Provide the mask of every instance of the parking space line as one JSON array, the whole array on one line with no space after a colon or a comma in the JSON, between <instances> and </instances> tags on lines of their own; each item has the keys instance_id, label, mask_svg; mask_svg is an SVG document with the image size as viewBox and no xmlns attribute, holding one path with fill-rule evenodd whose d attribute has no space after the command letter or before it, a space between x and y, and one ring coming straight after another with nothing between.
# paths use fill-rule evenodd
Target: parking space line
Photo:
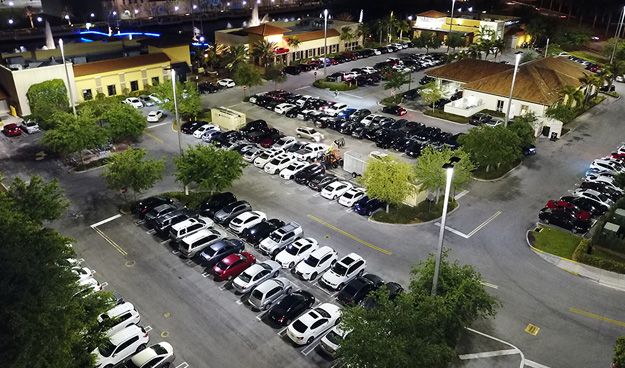
<instances>
[{"instance_id":1,"label":"parking space line","mask_svg":"<svg viewBox=\"0 0 625 368\"><path fill-rule=\"evenodd\" d=\"M516 349L506 349L502 350L484 352L478 353L468 354L464 354L457 356L462 360L466 360L486 358L493 357L518 354L520 352Z\"/></svg>"},{"instance_id":2,"label":"parking space line","mask_svg":"<svg viewBox=\"0 0 625 368\"><path fill-rule=\"evenodd\" d=\"M97 233L108 243L121 254L126 257L128 254L126 251L101 230L96 227L91 226L93 227L91 228Z\"/></svg>"},{"instance_id":3,"label":"parking space line","mask_svg":"<svg viewBox=\"0 0 625 368\"><path fill-rule=\"evenodd\" d=\"M117 214L108 218L98 222L91 225L89 226L92 228L94 228L109 222L121 217L123 215L119 214Z\"/></svg>"},{"instance_id":4,"label":"parking space line","mask_svg":"<svg viewBox=\"0 0 625 368\"><path fill-rule=\"evenodd\" d=\"M156 230L152 229L147 231L146 230L146 234L152 235L156 233Z\"/></svg>"},{"instance_id":5,"label":"parking space line","mask_svg":"<svg viewBox=\"0 0 625 368\"><path fill-rule=\"evenodd\" d=\"M457 200L461 198L470 192L468 191L470 190L464 190L459 193L455 195L454 199Z\"/></svg>"},{"instance_id":6,"label":"parking space line","mask_svg":"<svg viewBox=\"0 0 625 368\"><path fill-rule=\"evenodd\" d=\"M286 335L286 331L288 327L285 327L277 333L280 337L284 337Z\"/></svg>"},{"instance_id":7,"label":"parking space line","mask_svg":"<svg viewBox=\"0 0 625 368\"><path fill-rule=\"evenodd\" d=\"M363 240L343 230L336 227L336 226L332 225L313 215L309 214L308 213L307 217L347 237L363 245L387 255L391 255L392 253L391 251L384 249Z\"/></svg>"},{"instance_id":8,"label":"parking space line","mask_svg":"<svg viewBox=\"0 0 625 368\"><path fill-rule=\"evenodd\" d=\"M144 327L145 332L150 332L152 329L153 328L149 325Z\"/></svg>"},{"instance_id":9,"label":"parking space line","mask_svg":"<svg viewBox=\"0 0 625 368\"><path fill-rule=\"evenodd\" d=\"M101 289L102 289L108 286L108 282L102 282L100 285Z\"/></svg>"},{"instance_id":10,"label":"parking space line","mask_svg":"<svg viewBox=\"0 0 625 368\"><path fill-rule=\"evenodd\" d=\"M472 231L467 235L470 237L476 233L497 217L503 212L501 211L497 211L497 212L486 220Z\"/></svg>"},{"instance_id":11,"label":"parking space line","mask_svg":"<svg viewBox=\"0 0 625 368\"><path fill-rule=\"evenodd\" d=\"M240 299L239 299L234 302L238 305L243 305L243 301Z\"/></svg>"},{"instance_id":12,"label":"parking space line","mask_svg":"<svg viewBox=\"0 0 625 368\"><path fill-rule=\"evenodd\" d=\"M156 124L152 125L150 125L146 128L148 129L151 129L162 126L168 124L170 124L170 122L163 122L161 123Z\"/></svg>"},{"instance_id":13,"label":"parking space line","mask_svg":"<svg viewBox=\"0 0 625 368\"><path fill-rule=\"evenodd\" d=\"M153 134L149 132L145 131L144 134L149 137L156 141L157 142L161 144L165 143L164 142L162 139Z\"/></svg>"},{"instance_id":14,"label":"parking space line","mask_svg":"<svg viewBox=\"0 0 625 368\"><path fill-rule=\"evenodd\" d=\"M570 309L569 307L569 312L600 321L609 323L617 326L624 327L625 327L625 322L613 319L590 312L582 310L577 308L571 307Z\"/></svg>"},{"instance_id":15,"label":"parking space line","mask_svg":"<svg viewBox=\"0 0 625 368\"><path fill-rule=\"evenodd\" d=\"M188 368L189 366L189 365L186 361L184 362L183 362L175 367L176 368Z\"/></svg>"},{"instance_id":16,"label":"parking space line","mask_svg":"<svg viewBox=\"0 0 625 368\"><path fill-rule=\"evenodd\" d=\"M262 319L268 312L268 310L264 310L266 311L263 311L256 316L256 318L258 321L262 321Z\"/></svg>"},{"instance_id":17,"label":"parking space line","mask_svg":"<svg viewBox=\"0 0 625 368\"><path fill-rule=\"evenodd\" d=\"M481 282L482 285L485 286L495 289L498 289L498 286L487 282Z\"/></svg>"},{"instance_id":18,"label":"parking space line","mask_svg":"<svg viewBox=\"0 0 625 368\"><path fill-rule=\"evenodd\" d=\"M302 349L301 353L305 356L306 356L316 349L315 348L320 344L321 339L329 333L331 329L328 329L327 331L315 339L313 342L303 349Z\"/></svg>"},{"instance_id":19,"label":"parking space line","mask_svg":"<svg viewBox=\"0 0 625 368\"><path fill-rule=\"evenodd\" d=\"M342 92L340 93L354 98L360 99L363 99L363 97L348 93L344 92Z\"/></svg>"},{"instance_id":20,"label":"parking space line","mask_svg":"<svg viewBox=\"0 0 625 368\"><path fill-rule=\"evenodd\" d=\"M524 365L529 367L536 368L549 368L549 367L533 361L528 359L525 359L524 361Z\"/></svg>"}]
</instances>

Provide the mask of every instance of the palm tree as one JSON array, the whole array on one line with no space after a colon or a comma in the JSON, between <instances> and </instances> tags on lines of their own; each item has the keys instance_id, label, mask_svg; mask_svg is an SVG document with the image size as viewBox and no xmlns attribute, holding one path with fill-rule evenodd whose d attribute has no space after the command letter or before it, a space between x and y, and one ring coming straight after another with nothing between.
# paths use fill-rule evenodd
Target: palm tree
<instances>
[{"instance_id":1,"label":"palm tree","mask_svg":"<svg viewBox=\"0 0 625 368\"><path fill-rule=\"evenodd\" d=\"M410 31L410 23L406 20L401 20L403 21L399 21L398 25L399 33L399 40L402 41L404 32L407 33Z\"/></svg>"},{"instance_id":2,"label":"palm tree","mask_svg":"<svg viewBox=\"0 0 625 368\"><path fill-rule=\"evenodd\" d=\"M494 58L496 59L498 55L499 54L503 53L504 50L506 45L504 40L502 39L504 38L498 38L492 42L491 45L491 49L493 50Z\"/></svg>"},{"instance_id":3,"label":"palm tree","mask_svg":"<svg viewBox=\"0 0 625 368\"><path fill-rule=\"evenodd\" d=\"M574 108L583 103L584 99L583 93L579 88L572 86L564 86L560 91L560 95L562 96L564 105L570 108Z\"/></svg>"},{"instance_id":4,"label":"palm tree","mask_svg":"<svg viewBox=\"0 0 625 368\"><path fill-rule=\"evenodd\" d=\"M273 58L275 54L276 43L267 41L263 39L253 44L252 54L258 61L261 64L265 67L269 64L269 60Z\"/></svg>"},{"instance_id":5,"label":"palm tree","mask_svg":"<svg viewBox=\"0 0 625 368\"><path fill-rule=\"evenodd\" d=\"M233 45L235 46L230 46L225 54L225 57L228 62L225 67L230 71L234 70L239 63L247 61L248 54L245 45Z\"/></svg>"},{"instance_id":6,"label":"palm tree","mask_svg":"<svg viewBox=\"0 0 625 368\"><path fill-rule=\"evenodd\" d=\"M350 42L355 38L355 34L352 31L351 27L347 26L343 26L341 29L340 36L340 40L346 42L344 43L348 43Z\"/></svg>"},{"instance_id":7,"label":"palm tree","mask_svg":"<svg viewBox=\"0 0 625 368\"><path fill-rule=\"evenodd\" d=\"M598 76L594 74L588 74L584 77L580 78L581 83L586 86L584 101L584 106L586 106L590 97L596 95L600 87L603 86L604 82L605 81L603 77Z\"/></svg>"},{"instance_id":8,"label":"palm tree","mask_svg":"<svg viewBox=\"0 0 625 368\"><path fill-rule=\"evenodd\" d=\"M386 32L388 25L388 21L385 19L379 19L374 22L373 26L373 30L375 34L379 36L379 42L381 45L382 41L382 36L384 32Z\"/></svg>"},{"instance_id":9,"label":"palm tree","mask_svg":"<svg viewBox=\"0 0 625 368\"><path fill-rule=\"evenodd\" d=\"M293 51L297 50L301 43L301 40L298 39L297 36L293 36L291 37L287 37L286 40L287 45L293 49Z\"/></svg>"},{"instance_id":10,"label":"palm tree","mask_svg":"<svg viewBox=\"0 0 625 368\"><path fill-rule=\"evenodd\" d=\"M607 78L608 84L608 90L610 89L616 76L623 75L625 72L625 62L621 61L615 61L611 64L607 65L607 74L604 76Z\"/></svg>"},{"instance_id":11,"label":"palm tree","mask_svg":"<svg viewBox=\"0 0 625 368\"><path fill-rule=\"evenodd\" d=\"M358 38L362 36L363 38L363 42L364 44L364 40L369 36L370 32L370 28L367 24L363 23L359 23L358 26L356 33L356 37Z\"/></svg>"}]
</instances>

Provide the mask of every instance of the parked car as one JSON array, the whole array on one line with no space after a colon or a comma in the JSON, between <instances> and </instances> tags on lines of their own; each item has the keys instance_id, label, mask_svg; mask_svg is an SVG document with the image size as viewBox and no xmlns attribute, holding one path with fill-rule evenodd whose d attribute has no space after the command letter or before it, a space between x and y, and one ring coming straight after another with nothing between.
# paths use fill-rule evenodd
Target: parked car
<instances>
[{"instance_id":1,"label":"parked car","mask_svg":"<svg viewBox=\"0 0 625 368\"><path fill-rule=\"evenodd\" d=\"M581 220L575 217L576 216L569 211L564 209L543 208L539 213L539 219L546 224L552 224L575 233L586 233L590 228L591 222L588 220Z\"/></svg>"},{"instance_id":2,"label":"parked car","mask_svg":"<svg viewBox=\"0 0 625 368\"><path fill-rule=\"evenodd\" d=\"M20 125L20 129L28 134L32 134L36 133L40 131L40 128L37 122L31 119L26 119L28 120L23 120Z\"/></svg>"},{"instance_id":3,"label":"parked car","mask_svg":"<svg viewBox=\"0 0 625 368\"><path fill-rule=\"evenodd\" d=\"M123 302L116 305L106 312L99 315L97 319L100 331L103 331L107 337L109 337L129 326L138 324L141 318L138 312L132 303L128 302Z\"/></svg>"},{"instance_id":4,"label":"parked car","mask_svg":"<svg viewBox=\"0 0 625 368\"><path fill-rule=\"evenodd\" d=\"M606 195L593 190L587 189L578 189L571 193L575 196L586 198L594 201L602 205L609 207L613 205L614 201L612 200Z\"/></svg>"},{"instance_id":5,"label":"parked car","mask_svg":"<svg viewBox=\"0 0 625 368\"><path fill-rule=\"evenodd\" d=\"M236 292L243 294L251 291L254 287L267 279L277 277L279 273L280 266L277 262L270 260L266 260L266 261L252 265L236 277L233 281L233 286Z\"/></svg>"},{"instance_id":6,"label":"parked car","mask_svg":"<svg viewBox=\"0 0 625 368\"><path fill-rule=\"evenodd\" d=\"M322 155L324 151L328 148L326 145L318 143L310 143L300 150L293 153L292 152L292 156L296 159L302 161L313 160Z\"/></svg>"},{"instance_id":7,"label":"parked car","mask_svg":"<svg viewBox=\"0 0 625 368\"><path fill-rule=\"evenodd\" d=\"M270 175L274 175L278 173L289 165L296 160L291 154L281 153L277 155L263 167L263 170Z\"/></svg>"},{"instance_id":8,"label":"parked car","mask_svg":"<svg viewBox=\"0 0 625 368\"><path fill-rule=\"evenodd\" d=\"M583 210L591 213L594 217L600 216L609 210L609 206L602 204L590 199L582 197L568 196L564 196L559 199L561 200L570 203L578 207Z\"/></svg>"},{"instance_id":9,"label":"parked car","mask_svg":"<svg viewBox=\"0 0 625 368\"><path fill-rule=\"evenodd\" d=\"M224 78L226 79L221 79L217 81L217 85L222 86L220 87L231 88L233 87L237 84L231 79Z\"/></svg>"},{"instance_id":10,"label":"parked car","mask_svg":"<svg viewBox=\"0 0 625 368\"><path fill-rule=\"evenodd\" d=\"M211 93L215 93L219 91L220 87L213 85L215 84L209 83L199 83L198 86L198 91L200 94Z\"/></svg>"},{"instance_id":11,"label":"parked car","mask_svg":"<svg viewBox=\"0 0 625 368\"><path fill-rule=\"evenodd\" d=\"M241 240L228 238L229 239L222 239L209 245L201 251L198 258L201 264L209 270L216 264L224 258L232 254L239 253L244 250L244 244Z\"/></svg>"},{"instance_id":12,"label":"parked car","mask_svg":"<svg viewBox=\"0 0 625 368\"><path fill-rule=\"evenodd\" d=\"M295 320L287 327L286 334L295 344L300 345L310 344L318 337L338 323L341 315L340 307L330 303L324 303L301 316Z\"/></svg>"},{"instance_id":13,"label":"parked car","mask_svg":"<svg viewBox=\"0 0 625 368\"><path fill-rule=\"evenodd\" d=\"M138 99L142 102L143 106L150 107L155 105L156 101L153 100L150 96L144 95L140 95Z\"/></svg>"},{"instance_id":14,"label":"parked car","mask_svg":"<svg viewBox=\"0 0 625 368\"><path fill-rule=\"evenodd\" d=\"M290 222L282 227L274 231L266 238L260 242L259 247L260 252L266 255L274 257L283 249L288 245L295 241L299 237L303 235L303 229L297 222Z\"/></svg>"},{"instance_id":15,"label":"parked car","mask_svg":"<svg viewBox=\"0 0 625 368\"><path fill-rule=\"evenodd\" d=\"M303 138L308 139L315 142L320 142L324 139L324 135L313 128L307 127L298 127L296 130L296 134L298 138Z\"/></svg>"},{"instance_id":16,"label":"parked car","mask_svg":"<svg viewBox=\"0 0 625 368\"><path fill-rule=\"evenodd\" d=\"M144 349L149 341L149 337L145 328L135 325L131 325L111 336L102 344L95 349L92 353L95 357L95 361L96 367L111 367L122 362L133 354Z\"/></svg>"},{"instance_id":17,"label":"parked car","mask_svg":"<svg viewBox=\"0 0 625 368\"><path fill-rule=\"evenodd\" d=\"M283 72L287 74L294 75L299 75L302 71L300 67L291 65L292 66L288 66L284 67Z\"/></svg>"},{"instance_id":18,"label":"parked car","mask_svg":"<svg viewBox=\"0 0 625 368\"><path fill-rule=\"evenodd\" d=\"M192 134L194 138L201 139L207 132L212 131L220 131L220 127L216 125L210 124L205 124L200 126L192 133Z\"/></svg>"},{"instance_id":19,"label":"parked car","mask_svg":"<svg viewBox=\"0 0 625 368\"><path fill-rule=\"evenodd\" d=\"M130 360L126 362L123 368L167 368L171 367L175 359L172 345L167 342L161 342L146 348L132 356Z\"/></svg>"},{"instance_id":20,"label":"parked car","mask_svg":"<svg viewBox=\"0 0 625 368\"><path fill-rule=\"evenodd\" d=\"M278 104L274 109L275 112L279 114L283 115L291 109L295 107L296 107L296 105L288 103L280 103L282 104Z\"/></svg>"},{"instance_id":21,"label":"parked car","mask_svg":"<svg viewBox=\"0 0 625 368\"><path fill-rule=\"evenodd\" d=\"M284 136L286 137L282 137L277 141L273 144L272 148L285 150L290 147L297 143L297 139L295 137L289 136Z\"/></svg>"},{"instance_id":22,"label":"parked car","mask_svg":"<svg viewBox=\"0 0 625 368\"><path fill-rule=\"evenodd\" d=\"M346 332L337 325L332 328L320 341L319 346L322 352L326 354L333 359L337 358L340 347L342 342L349 333L349 331Z\"/></svg>"},{"instance_id":23,"label":"parked car","mask_svg":"<svg viewBox=\"0 0 625 368\"><path fill-rule=\"evenodd\" d=\"M292 268L302 260L306 258L314 251L318 248L318 242L312 238L300 238L287 246L276 256L275 261L279 263L284 268Z\"/></svg>"},{"instance_id":24,"label":"parked car","mask_svg":"<svg viewBox=\"0 0 625 368\"><path fill-rule=\"evenodd\" d=\"M354 203L353 208L354 212L360 215L365 216L370 216L377 211L383 208L386 204L382 201L376 198L369 198L368 196L364 196Z\"/></svg>"},{"instance_id":25,"label":"parked car","mask_svg":"<svg viewBox=\"0 0 625 368\"><path fill-rule=\"evenodd\" d=\"M165 237L168 236L171 226L186 220L192 217L192 212L185 208L181 208L171 212L154 220L153 228L157 235ZM212 220L206 219L206 221L210 221L209 227L212 224Z\"/></svg>"},{"instance_id":26,"label":"parked car","mask_svg":"<svg viewBox=\"0 0 625 368\"><path fill-rule=\"evenodd\" d=\"M400 284L393 282L388 282L380 288L385 291L388 295L388 299L392 301L403 292L403 288ZM375 308L377 304L377 300L373 297L369 295L361 303L363 307L367 309L371 309Z\"/></svg>"},{"instance_id":27,"label":"parked car","mask_svg":"<svg viewBox=\"0 0 625 368\"><path fill-rule=\"evenodd\" d=\"M189 121L191 122L186 122L181 125L180 131L185 134L193 134L200 126L207 125L208 123L204 121Z\"/></svg>"},{"instance_id":28,"label":"parked car","mask_svg":"<svg viewBox=\"0 0 625 368\"><path fill-rule=\"evenodd\" d=\"M328 173L324 173L315 176L311 178L308 184L308 187L318 192L320 192L324 188L330 184L338 180L338 177L332 174Z\"/></svg>"},{"instance_id":29,"label":"parked car","mask_svg":"<svg viewBox=\"0 0 625 368\"><path fill-rule=\"evenodd\" d=\"M303 185L307 185L311 179L318 175L322 174L326 171L323 166L319 164L311 164L301 170L294 175L293 180L297 183Z\"/></svg>"},{"instance_id":30,"label":"parked car","mask_svg":"<svg viewBox=\"0 0 625 368\"><path fill-rule=\"evenodd\" d=\"M315 297L307 291L301 290L292 293L286 296L279 302L271 307L268 313L268 320L275 325L281 326L285 326L291 323L291 321L305 311L312 307L315 302Z\"/></svg>"},{"instance_id":31,"label":"parked car","mask_svg":"<svg viewBox=\"0 0 625 368\"><path fill-rule=\"evenodd\" d=\"M328 246L323 246L314 251L304 260L296 265L293 273L300 278L306 280L313 280L320 274L329 268L338 258L337 252Z\"/></svg>"},{"instance_id":32,"label":"parked car","mask_svg":"<svg viewBox=\"0 0 625 368\"><path fill-rule=\"evenodd\" d=\"M152 123L159 122L164 116L163 111L161 110L152 110L154 111L150 111L147 116L147 122Z\"/></svg>"},{"instance_id":33,"label":"parked car","mask_svg":"<svg viewBox=\"0 0 625 368\"><path fill-rule=\"evenodd\" d=\"M163 204L156 207L151 210L144 216L145 226L149 228L154 227L156 219L169 213L174 211L178 208L171 204Z\"/></svg>"},{"instance_id":34,"label":"parked car","mask_svg":"<svg viewBox=\"0 0 625 368\"><path fill-rule=\"evenodd\" d=\"M154 196L143 199L135 204L132 208L132 212L142 218L149 212L153 209L161 205L166 204L172 204L173 202L172 198L167 198L158 196Z\"/></svg>"},{"instance_id":35,"label":"parked car","mask_svg":"<svg viewBox=\"0 0 625 368\"><path fill-rule=\"evenodd\" d=\"M349 190L352 189L353 185L346 181L335 181L325 186L320 192L321 196L325 198L330 200L334 200L341 196Z\"/></svg>"},{"instance_id":36,"label":"parked car","mask_svg":"<svg viewBox=\"0 0 625 368\"><path fill-rule=\"evenodd\" d=\"M122 101L123 103L131 106L135 108L142 108L143 106L143 104L139 98L135 97L128 97Z\"/></svg>"},{"instance_id":37,"label":"parked car","mask_svg":"<svg viewBox=\"0 0 625 368\"><path fill-rule=\"evenodd\" d=\"M372 274L365 274L365 275L354 278L341 289L337 296L337 300L343 304L350 305L360 304L369 293L376 290L385 283L383 281L379 276Z\"/></svg>"},{"instance_id":38,"label":"parked car","mask_svg":"<svg viewBox=\"0 0 625 368\"><path fill-rule=\"evenodd\" d=\"M294 176L302 170L310 165L308 162L304 161L300 161L296 160L296 161L291 162L287 167L281 170L279 174L280 178L287 180L291 180Z\"/></svg>"},{"instance_id":39,"label":"parked car","mask_svg":"<svg viewBox=\"0 0 625 368\"><path fill-rule=\"evenodd\" d=\"M263 169L266 164L270 161L276 156L283 152L281 151L283 150L277 150L269 149L271 150L266 150L262 152L255 158L253 162L254 166L258 168Z\"/></svg>"},{"instance_id":40,"label":"parked car","mask_svg":"<svg viewBox=\"0 0 625 368\"><path fill-rule=\"evenodd\" d=\"M193 218L189 218L189 219L173 225L170 227L169 236L172 244L176 246L180 243L182 239L194 233L204 229L208 229L208 225L202 220ZM183 252L183 256L185 256L183 249L179 251Z\"/></svg>"},{"instance_id":41,"label":"parked car","mask_svg":"<svg viewBox=\"0 0 625 368\"><path fill-rule=\"evenodd\" d=\"M331 289L335 290L339 290L352 279L363 274L366 267L366 261L356 253L350 253L336 263L326 272L325 272L319 281Z\"/></svg>"},{"instance_id":42,"label":"parked car","mask_svg":"<svg viewBox=\"0 0 625 368\"><path fill-rule=\"evenodd\" d=\"M236 197L233 193L229 192L225 192L221 193L217 193L206 199L200 204L200 215L205 217L214 218L215 213L219 211L226 206L237 201Z\"/></svg>"},{"instance_id":43,"label":"parked car","mask_svg":"<svg viewBox=\"0 0 625 368\"><path fill-rule=\"evenodd\" d=\"M261 222L266 220L266 213L259 211L250 211L242 213L236 217L230 222L229 227L234 233L239 234L244 230L256 225Z\"/></svg>"},{"instance_id":44,"label":"parked car","mask_svg":"<svg viewBox=\"0 0 625 368\"><path fill-rule=\"evenodd\" d=\"M398 116L402 116L406 114L407 112L408 111L404 108L398 105L394 105L390 106L387 106L383 107L382 112Z\"/></svg>"},{"instance_id":45,"label":"parked car","mask_svg":"<svg viewBox=\"0 0 625 368\"><path fill-rule=\"evenodd\" d=\"M279 300L282 296L290 294L293 290L294 286L287 278L281 277L277 277L268 279L257 285L251 292L248 299L249 304L254 308L258 310L265 310L272 305L275 301Z\"/></svg>"},{"instance_id":46,"label":"parked car","mask_svg":"<svg viewBox=\"0 0 625 368\"><path fill-rule=\"evenodd\" d=\"M215 213L214 218L215 222L225 226L229 225L230 221L240 214L244 212L251 211L252 209L251 205L246 201L241 200L234 202L227 205L220 210Z\"/></svg>"},{"instance_id":47,"label":"parked car","mask_svg":"<svg viewBox=\"0 0 625 368\"><path fill-rule=\"evenodd\" d=\"M8 137L14 137L22 135L22 131L18 125L14 123L10 123L5 125L4 125L2 129L3 134Z\"/></svg>"},{"instance_id":48,"label":"parked car","mask_svg":"<svg viewBox=\"0 0 625 368\"><path fill-rule=\"evenodd\" d=\"M211 270L211 274L213 275L215 281L231 280L240 275L244 271L255 263L256 261L255 257L251 254L247 252L241 252L228 255L215 264Z\"/></svg>"},{"instance_id":49,"label":"parked car","mask_svg":"<svg viewBox=\"0 0 625 368\"><path fill-rule=\"evenodd\" d=\"M178 248L183 258L193 258L206 248L224 238L225 234L218 230L205 228L184 237L181 240Z\"/></svg>"},{"instance_id":50,"label":"parked car","mask_svg":"<svg viewBox=\"0 0 625 368\"><path fill-rule=\"evenodd\" d=\"M338 199L338 203L342 205L347 207L351 207L359 200L365 196L365 194L364 189L354 187L346 192L341 196Z\"/></svg>"}]
</instances>

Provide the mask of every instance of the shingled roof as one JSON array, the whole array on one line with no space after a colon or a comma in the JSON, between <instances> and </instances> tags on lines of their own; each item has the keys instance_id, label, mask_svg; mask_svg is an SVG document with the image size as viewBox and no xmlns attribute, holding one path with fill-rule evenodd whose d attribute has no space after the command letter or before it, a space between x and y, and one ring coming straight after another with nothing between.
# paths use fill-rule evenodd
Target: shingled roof
<instances>
[{"instance_id":1,"label":"shingled roof","mask_svg":"<svg viewBox=\"0 0 625 368\"><path fill-rule=\"evenodd\" d=\"M264 23L260 25L246 28L245 31L248 34L253 34L263 36L263 37L273 35L280 35L284 34L290 30L285 28L279 27Z\"/></svg>"},{"instance_id":2,"label":"shingled roof","mask_svg":"<svg viewBox=\"0 0 625 368\"><path fill-rule=\"evenodd\" d=\"M508 70L514 68L511 65L475 59L464 59L427 71L425 74L432 77L463 83L469 83L502 71Z\"/></svg>"},{"instance_id":3,"label":"shingled roof","mask_svg":"<svg viewBox=\"0 0 625 368\"><path fill-rule=\"evenodd\" d=\"M87 75L98 74L113 71L143 66L166 63L170 63L170 58L163 53L156 53L152 54L147 54L99 61L73 65L74 76L79 77Z\"/></svg>"},{"instance_id":4,"label":"shingled roof","mask_svg":"<svg viewBox=\"0 0 625 368\"><path fill-rule=\"evenodd\" d=\"M315 30L317 31L312 31L295 34L294 33L291 37L297 38L299 41L303 42L320 39L324 39L324 30ZM327 38L333 37L340 36L340 32L332 28L327 28Z\"/></svg>"},{"instance_id":5,"label":"shingled roof","mask_svg":"<svg viewBox=\"0 0 625 368\"><path fill-rule=\"evenodd\" d=\"M433 18L438 18L447 17L447 14L439 11L433 10L429 10L421 13L417 14L417 16Z\"/></svg>"}]
</instances>

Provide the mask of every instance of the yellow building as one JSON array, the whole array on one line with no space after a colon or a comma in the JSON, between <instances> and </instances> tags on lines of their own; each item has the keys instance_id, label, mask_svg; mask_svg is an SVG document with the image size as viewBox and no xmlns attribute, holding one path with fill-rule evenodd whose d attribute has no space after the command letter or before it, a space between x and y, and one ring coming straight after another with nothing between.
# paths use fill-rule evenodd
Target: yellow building
<instances>
[{"instance_id":1,"label":"yellow building","mask_svg":"<svg viewBox=\"0 0 625 368\"><path fill-rule=\"evenodd\" d=\"M74 80L77 93L76 100L80 102L92 99L100 92L106 96L112 96L145 89L149 86L161 83L168 77L172 59L164 53L155 53L87 63L73 65Z\"/></svg>"}]
</instances>

